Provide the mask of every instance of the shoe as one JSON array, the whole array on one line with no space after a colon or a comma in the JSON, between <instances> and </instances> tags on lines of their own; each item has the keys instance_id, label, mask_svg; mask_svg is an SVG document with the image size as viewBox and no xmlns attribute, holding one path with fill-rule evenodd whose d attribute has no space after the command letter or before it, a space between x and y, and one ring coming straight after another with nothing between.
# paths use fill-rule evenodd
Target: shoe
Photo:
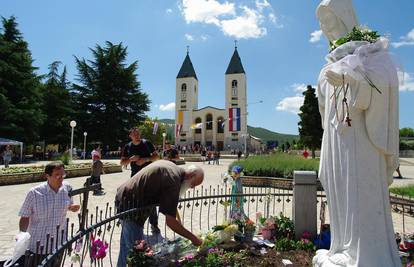
<instances>
[{"instance_id":1,"label":"shoe","mask_svg":"<svg viewBox=\"0 0 414 267\"><path fill-rule=\"evenodd\" d=\"M153 235L156 235L161 233L161 231L158 226L151 225L151 231Z\"/></svg>"}]
</instances>

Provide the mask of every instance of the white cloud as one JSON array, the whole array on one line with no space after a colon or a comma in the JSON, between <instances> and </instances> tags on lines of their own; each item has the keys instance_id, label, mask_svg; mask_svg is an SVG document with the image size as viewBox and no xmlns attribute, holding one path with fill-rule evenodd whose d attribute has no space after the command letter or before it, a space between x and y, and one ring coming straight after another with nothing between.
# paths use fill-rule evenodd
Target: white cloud
<instances>
[{"instance_id":1,"label":"white cloud","mask_svg":"<svg viewBox=\"0 0 414 267\"><path fill-rule=\"evenodd\" d=\"M267 31L265 27L260 27L263 20L263 16L257 11L244 6L243 9L245 13L241 16L235 17L234 19L224 20L221 21L221 29L225 35L226 35L240 39L258 38L263 36L267 34Z\"/></svg>"},{"instance_id":2,"label":"white cloud","mask_svg":"<svg viewBox=\"0 0 414 267\"><path fill-rule=\"evenodd\" d=\"M170 8L168 8L167 10L166 8L166 13L172 13L174 11Z\"/></svg>"},{"instance_id":3,"label":"white cloud","mask_svg":"<svg viewBox=\"0 0 414 267\"><path fill-rule=\"evenodd\" d=\"M411 74L406 72L398 72L399 82L399 90L402 91L414 91L414 78L412 72Z\"/></svg>"},{"instance_id":4,"label":"white cloud","mask_svg":"<svg viewBox=\"0 0 414 267\"><path fill-rule=\"evenodd\" d=\"M311 33L311 39L310 37L309 42L314 43L319 42L321 38L322 34L322 30L317 30Z\"/></svg>"},{"instance_id":5,"label":"white cloud","mask_svg":"<svg viewBox=\"0 0 414 267\"><path fill-rule=\"evenodd\" d=\"M396 42L392 42L391 44L394 48L398 48L404 46L414 46L414 29L412 29L407 35L400 37L400 40L402 41Z\"/></svg>"},{"instance_id":6,"label":"white cloud","mask_svg":"<svg viewBox=\"0 0 414 267\"><path fill-rule=\"evenodd\" d=\"M267 30L264 24L266 19L277 26L282 29L283 26L277 25L277 18L273 11L273 9L268 0L255 0L255 7L239 6L236 8L235 3L231 3L227 1L222 2L222 3L217 0L182 0L180 8L187 23L203 23L216 25L225 35L239 39L259 38L264 36L267 34ZM205 40L202 36L201 40Z\"/></svg>"},{"instance_id":7,"label":"white cloud","mask_svg":"<svg viewBox=\"0 0 414 267\"><path fill-rule=\"evenodd\" d=\"M307 85L303 84L295 83L290 86L293 90L294 92L301 93L307 90Z\"/></svg>"},{"instance_id":8,"label":"white cloud","mask_svg":"<svg viewBox=\"0 0 414 267\"><path fill-rule=\"evenodd\" d=\"M219 17L230 15L235 15L235 10L234 3L225 2L222 4L215 0L182 0L182 11L185 19L187 23L196 22L200 22L210 24L220 25Z\"/></svg>"},{"instance_id":9,"label":"white cloud","mask_svg":"<svg viewBox=\"0 0 414 267\"><path fill-rule=\"evenodd\" d=\"M191 41L195 40L193 39L195 38L191 35L186 33L185 36L186 40Z\"/></svg>"},{"instance_id":10,"label":"white cloud","mask_svg":"<svg viewBox=\"0 0 414 267\"><path fill-rule=\"evenodd\" d=\"M268 16L269 20L273 23L276 24L277 23L277 19L275 14L274 13L270 13Z\"/></svg>"},{"instance_id":11,"label":"white cloud","mask_svg":"<svg viewBox=\"0 0 414 267\"><path fill-rule=\"evenodd\" d=\"M300 108L303 104L304 100L304 97L302 96L296 95L298 96L288 97L287 97L283 99L277 104L276 109L276 110L281 111L286 111L294 114L298 114L300 110Z\"/></svg>"},{"instance_id":12,"label":"white cloud","mask_svg":"<svg viewBox=\"0 0 414 267\"><path fill-rule=\"evenodd\" d=\"M160 106L159 104L159 109L162 111L174 111L175 109L175 102L170 102L172 103L169 103L165 105L161 104Z\"/></svg>"},{"instance_id":13,"label":"white cloud","mask_svg":"<svg viewBox=\"0 0 414 267\"><path fill-rule=\"evenodd\" d=\"M203 40L201 41L206 41L208 39L208 35L202 35L199 37Z\"/></svg>"}]
</instances>

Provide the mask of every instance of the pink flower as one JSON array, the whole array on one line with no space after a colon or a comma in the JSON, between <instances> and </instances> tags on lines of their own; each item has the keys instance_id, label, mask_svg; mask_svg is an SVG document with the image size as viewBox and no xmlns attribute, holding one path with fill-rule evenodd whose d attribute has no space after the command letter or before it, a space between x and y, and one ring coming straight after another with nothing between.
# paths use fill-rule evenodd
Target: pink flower
<instances>
[{"instance_id":1,"label":"pink flower","mask_svg":"<svg viewBox=\"0 0 414 267\"><path fill-rule=\"evenodd\" d=\"M104 242L98 238L98 239L95 240L95 238L91 233L91 248L90 255L92 259L101 259L105 257L106 255L106 250L107 250L109 246L107 242Z\"/></svg>"},{"instance_id":2,"label":"pink flower","mask_svg":"<svg viewBox=\"0 0 414 267\"><path fill-rule=\"evenodd\" d=\"M311 239L312 235L310 232L306 231L304 233L303 231L302 238L305 239Z\"/></svg>"},{"instance_id":3,"label":"pink flower","mask_svg":"<svg viewBox=\"0 0 414 267\"><path fill-rule=\"evenodd\" d=\"M149 251L145 253L146 256L151 257L154 255L153 250L149 250Z\"/></svg>"}]
</instances>

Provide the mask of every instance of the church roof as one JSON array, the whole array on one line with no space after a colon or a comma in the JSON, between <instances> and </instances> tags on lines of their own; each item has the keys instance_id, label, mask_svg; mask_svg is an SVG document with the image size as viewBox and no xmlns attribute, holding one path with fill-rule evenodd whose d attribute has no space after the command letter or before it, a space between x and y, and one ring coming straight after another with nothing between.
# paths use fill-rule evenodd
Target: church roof
<instances>
[{"instance_id":1,"label":"church roof","mask_svg":"<svg viewBox=\"0 0 414 267\"><path fill-rule=\"evenodd\" d=\"M233 54L225 74L232 74L241 73L245 73L241 60L236 47Z\"/></svg>"},{"instance_id":2,"label":"church roof","mask_svg":"<svg viewBox=\"0 0 414 267\"><path fill-rule=\"evenodd\" d=\"M193 65L189 56L188 51L187 54L181 67L177 76L177 78L183 78L192 77L196 79L197 81L197 78Z\"/></svg>"}]
</instances>

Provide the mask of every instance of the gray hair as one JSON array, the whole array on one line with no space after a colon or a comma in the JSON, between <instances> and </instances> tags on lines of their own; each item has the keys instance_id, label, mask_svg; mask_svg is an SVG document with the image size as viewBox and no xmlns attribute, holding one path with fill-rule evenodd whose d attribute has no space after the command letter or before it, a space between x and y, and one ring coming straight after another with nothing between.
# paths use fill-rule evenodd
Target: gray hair
<instances>
[{"instance_id":1,"label":"gray hair","mask_svg":"<svg viewBox=\"0 0 414 267\"><path fill-rule=\"evenodd\" d=\"M193 175L200 176L204 177L204 172L202 168L198 166L194 165L189 165L186 170L188 173Z\"/></svg>"}]
</instances>

